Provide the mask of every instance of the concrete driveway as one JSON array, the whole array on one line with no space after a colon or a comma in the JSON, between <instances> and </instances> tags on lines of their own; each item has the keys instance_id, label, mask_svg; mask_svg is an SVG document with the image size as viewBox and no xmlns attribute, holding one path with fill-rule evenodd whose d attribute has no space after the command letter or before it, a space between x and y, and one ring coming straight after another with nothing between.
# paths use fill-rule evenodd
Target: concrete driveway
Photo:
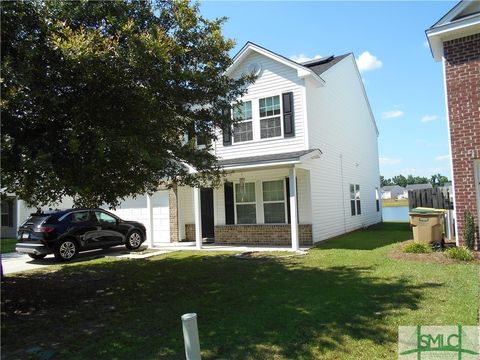
<instances>
[{"instance_id":1,"label":"concrete driveway","mask_svg":"<svg viewBox=\"0 0 480 360\"><path fill-rule=\"evenodd\" d=\"M55 264L62 264L61 262L57 262L53 254L48 255L43 259L39 260L35 260L24 254L13 252L14 253L0 254L3 268L3 272L5 275L18 272L43 268ZM159 255L170 251L158 251L152 252L142 255L139 253L131 252L124 247L126 246L117 246L105 250L101 249L93 250L79 253L70 263L86 261L98 258L107 257L132 258L144 258ZM139 250L144 250L146 246L142 246Z\"/></svg>"}]
</instances>

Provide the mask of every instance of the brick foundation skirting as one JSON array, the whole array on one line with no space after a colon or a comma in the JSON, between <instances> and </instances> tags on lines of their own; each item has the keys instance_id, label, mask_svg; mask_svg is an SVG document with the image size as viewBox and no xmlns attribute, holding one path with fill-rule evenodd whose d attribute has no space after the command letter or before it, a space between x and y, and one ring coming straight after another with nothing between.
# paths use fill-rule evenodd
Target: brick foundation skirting
<instances>
[{"instance_id":1,"label":"brick foundation skirting","mask_svg":"<svg viewBox=\"0 0 480 360\"><path fill-rule=\"evenodd\" d=\"M257 224L259 225L229 225L215 226L215 244L224 245L270 245L291 246L291 227L289 224L267 225ZM313 244L312 235L312 226L309 224L299 224L299 241L301 246L308 246ZM186 241L195 241L195 228L194 224L185 224Z\"/></svg>"}]
</instances>

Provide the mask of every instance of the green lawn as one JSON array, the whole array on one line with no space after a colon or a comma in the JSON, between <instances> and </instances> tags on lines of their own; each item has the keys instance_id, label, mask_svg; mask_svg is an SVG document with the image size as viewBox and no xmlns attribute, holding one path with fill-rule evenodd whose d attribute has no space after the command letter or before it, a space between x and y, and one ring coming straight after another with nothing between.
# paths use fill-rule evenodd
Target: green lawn
<instances>
[{"instance_id":1,"label":"green lawn","mask_svg":"<svg viewBox=\"0 0 480 360\"><path fill-rule=\"evenodd\" d=\"M477 324L479 300L479 266L475 264L431 264L392 260L386 255L401 241L411 238L408 224L391 223L345 235L324 243L304 256L287 257L280 253L274 258L236 259L231 253L183 252L172 253L146 260L111 260L99 259L77 264L55 266L45 271L32 272L8 277L2 288L2 358L40 358L52 355L59 359L184 359L183 341L180 316L184 313L197 311L203 359L396 359L397 333L399 325Z\"/></svg>"},{"instance_id":2,"label":"green lawn","mask_svg":"<svg viewBox=\"0 0 480 360\"><path fill-rule=\"evenodd\" d=\"M7 238L3 238L1 239L0 240L0 253L10 253L15 251L16 239Z\"/></svg>"}]
</instances>

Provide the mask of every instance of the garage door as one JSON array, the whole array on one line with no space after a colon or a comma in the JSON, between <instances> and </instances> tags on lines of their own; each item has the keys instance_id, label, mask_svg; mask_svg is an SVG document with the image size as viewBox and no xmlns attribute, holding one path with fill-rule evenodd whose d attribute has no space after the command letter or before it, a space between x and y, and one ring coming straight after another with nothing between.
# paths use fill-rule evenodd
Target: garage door
<instances>
[{"instance_id":1,"label":"garage door","mask_svg":"<svg viewBox=\"0 0 480 360\"><path fill-rule=\"evenodd\" d=\"M160 191L155 193L151 196L151 200L153 213L153 246L170 242L169 206L168 197L168 191ZM149 234L148 223L148 218L147 197L145 195L134 198L128 198L120 204L120 205L113 213L125 220L137 221L143 223L147 228L147 234ZM151 240L147 240L148 245Z\"/></svg>"}]
</instances>

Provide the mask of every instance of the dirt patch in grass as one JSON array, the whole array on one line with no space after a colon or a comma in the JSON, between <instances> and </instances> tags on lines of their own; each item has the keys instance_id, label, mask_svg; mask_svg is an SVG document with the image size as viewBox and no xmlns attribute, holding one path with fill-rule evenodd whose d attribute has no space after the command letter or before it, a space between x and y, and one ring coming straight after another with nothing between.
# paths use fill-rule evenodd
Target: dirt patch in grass
<instances>
[{"instance_id":1,"label":"dirt patch in grass","mask_svg":"<svg viewBox=\"0 0 480 360\"><path fill-rule=\"evenodd\" d=\"M471 262L465 262L454 259L449 258L445 255L443 251L440 251L428 253L407 253L403 252L403 248L408 244L413 242L413 240L408 240L397 245L388 255L388 257L395 260L410 261L426 263L439 264L454 264L465 263L480 262L480 254L477 250L474 254L476 260ZM452 243L446 243L445 248L453 247L456 244Z\"/></svg>"}]
</instances>

